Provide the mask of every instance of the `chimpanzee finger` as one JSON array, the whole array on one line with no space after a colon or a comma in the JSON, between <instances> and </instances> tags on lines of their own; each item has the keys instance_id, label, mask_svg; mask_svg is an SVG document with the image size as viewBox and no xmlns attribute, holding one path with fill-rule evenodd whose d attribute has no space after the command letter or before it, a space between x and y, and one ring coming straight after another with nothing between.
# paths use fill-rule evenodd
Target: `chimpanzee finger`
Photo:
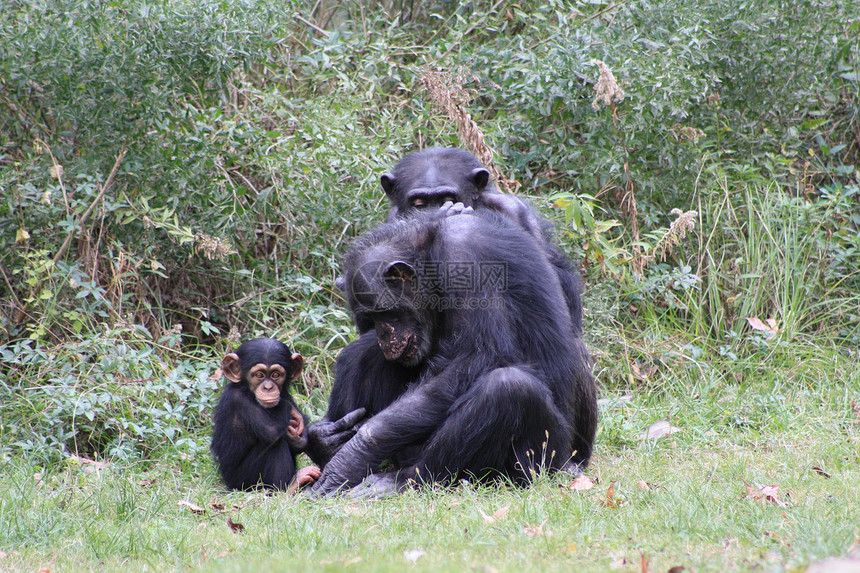
<instances>
[{"instance_id":1,"label":"chimpanzee finger","mask_svg":"<svg viewBox=\"0 0 860 573\"><path fill-rule=\"evenodd\" d=\"M357 432L357 428L353 427L339 432L330 434L325 441L326 446L330 448L339 448L349 441Z\"/></svg>"},{"instance_id":2,"label":"chimpanzee finger","mask_svg":"<svg viewBox=\"0 0 860 573\"><path fill-rule=\"evenodd\" d=\"M333 431L338 432L350 429L358 422L366 416L366 408L359 408L345 415L334 423Z\"/></svg>"}]
</instances>

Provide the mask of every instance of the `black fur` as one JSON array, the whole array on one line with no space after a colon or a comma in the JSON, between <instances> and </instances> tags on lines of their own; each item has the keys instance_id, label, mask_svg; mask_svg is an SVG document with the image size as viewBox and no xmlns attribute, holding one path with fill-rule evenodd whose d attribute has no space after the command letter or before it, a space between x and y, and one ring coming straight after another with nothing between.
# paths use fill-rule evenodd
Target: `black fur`
<instances>
[{"instance_id":1,"label":"black fur","mask_svg":"<svg viewBox=\"0 0 860 573\"><path fill-rule=\"evenodd\" d=\"M370 325L357 339L341 351L336 364L336 376L324 424L362 407L370 417L351 440L335 452L313 489L318 495L357 485L386 460L393 460L399 478L382 483L384 491L401 488L404 480L447 481L465 473L481 478L500 475L525 483L540 469L584 469L591 455L597 420L596 392L586 348L575 333L557 274L539 241L506 218L486 210L448 217L429 216L383 225L359 240L345 259L345 294L358 324ZM434 282L425 271L450 262L478 268L480 264L503 265L508 275L502 289L498 283L465 287L446 275ZM405 333L430 341L415 364L405 366L403 359L387 360L380 343L389 324L401 325ZM417 280L399 283L399 266L416 268ZM469 300L494 302L474 308L453 308L455 302ZM428 290L437 296L428 303Z\"/></svg>"},{"instance_id":2,"label":"black fur","mask_svg":"<svg viewBox=\"0 0 860 573\"><path fill-rule=\"evenodd\" d=\"M296 454L304 448L307 442L306 429L303 437L291 440L287 435L287 430L293 410L299 411L288 391L289 379L285 380L278 404L270 409L259 404L250 390L247 380L249 368L257 364L279 364L285 368L287 375L294 371L295 366L290 349L284 343L268 338L259 338L243 343L237 351L242 375L242 383L227 382L215 410L211 451L217 462L222 477L228 488L240 490L248 490L260 486L268 489L287 490L296 475ZM309 421L304 418L305 428Z\"/></svg>"},{"instance_id":3,"label":"black fur","mask_svg":"<svg viewBox=\"0 0 860 573\"><path fill-rule=\"evenodd\" d=\"M430 148L407 154L397 163L392 171L381 176L380 181L392 206L386 220L391 221L429 213L438 208L447 200L478 210L489 209L505 215L523 229L537 238L542 244L560 282L571 317L574 335L582 336L582 281L567 258L552 241L550 225L528 204L514 195L500 193L491 180L488 170L469 152L455 148ZM413 204L413 200L420 197L424 205L417 209ZM361 330L367 325L358 325Z\"/></svg>"}]
</instances>

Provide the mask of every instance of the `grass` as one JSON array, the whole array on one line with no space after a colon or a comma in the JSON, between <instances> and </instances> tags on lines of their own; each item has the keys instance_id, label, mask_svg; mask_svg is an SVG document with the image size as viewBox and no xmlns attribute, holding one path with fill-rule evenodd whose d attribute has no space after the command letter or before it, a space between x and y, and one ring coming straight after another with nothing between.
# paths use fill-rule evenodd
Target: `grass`
<instances>
[{"instance_id":1,"label":"grass","mask_svg":"<svg viewBox=\"0 0 860 573\"><path fill-rule=\"evenodd\" d=\"M547 570L640 571L645 559L649 571L664 571L679 565L694 571L801 570L810 562L844 554L860 535L860 424L850 402L860 397L860 374L848 359L823 349L795 346L758 363L718 364L708 369L690 368L658 375L654 392L634 392L629 400L605 393L596 456L587 474L598 484L582 493L563 487L572 481L564 476L541 477L532 489L463 485L452 489L418 491L381 501L309 500L301 496L225 492L206 454L184 461L167 453L152 462L112 463L99 468L74 462L42 469L21 458L3 461L0 473L0 570L92 571L149 570L255 571L265 569L369 570L486 571ZM638 436L657 420L668 420L682 431L654 440L639 441ZM746 498L748 486L778 485L780 504ZM199 515L177 504L184 499L206 510ZM606 506L608 485L612 484L618 507ZM227 520L245 527L234 533ZM490 523L494 512L509 508Z\"/></svg>"}]
</instances>

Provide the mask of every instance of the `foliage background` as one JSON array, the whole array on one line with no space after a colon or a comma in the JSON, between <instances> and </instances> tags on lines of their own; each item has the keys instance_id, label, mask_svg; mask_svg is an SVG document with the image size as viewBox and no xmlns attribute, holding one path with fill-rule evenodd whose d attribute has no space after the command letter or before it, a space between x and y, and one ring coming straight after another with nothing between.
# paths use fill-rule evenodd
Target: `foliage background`
<instances>
[{"instance_id":1,"label":"foliage background","mask_svg":"<svg viewBox=\"0 0 860 573\"><path fill-rule=\"evenodd\" d=\"M834 391L834 425L856 446L860 392L856 364L860 339L860 8L856 2L717 0L539 2L367 0L355 2L187 0L0 0L0 467L22 457L35 467L58 468L74 455L121 464L170 463L192 476L214 476L208 454L209 416L218 392L217 359L240 340L264 334L281 338L306 356L307 371L295 392L312 418L323 414L336 353L354 334L333 280L349 240L383 220L386 204L377 177L407 151L432 145L466 145L451 118L427 90L427 73L442 72L453 100L477 123L502 175L556 224L560 244L578 262L588 285L586 304L588 339L604 395L676 400L697 394L714 400L729 390L734 406L686 404L704 427L761 428L774 406L768 397ZM637 433L627 409L603 413L598 443L603 456L629 453ZM610 66L626 96L610 105L593 107L598 59ZM673 208L692 215L695 226L682 238Z\"/></svg>"}]
</instances>

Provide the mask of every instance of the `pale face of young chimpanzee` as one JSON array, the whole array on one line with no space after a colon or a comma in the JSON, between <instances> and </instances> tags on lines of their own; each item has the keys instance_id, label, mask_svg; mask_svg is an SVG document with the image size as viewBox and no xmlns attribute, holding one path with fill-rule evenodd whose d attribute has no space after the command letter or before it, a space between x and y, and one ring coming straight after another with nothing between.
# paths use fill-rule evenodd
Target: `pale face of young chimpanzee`
<instances>
[{"instance_id":1,"label":"pale face of young chimpanzee","mask_svg":"<svg viewBox=\"0 0 860 573\"><path fill-rule=\"evenodd\" d=\"M303 360L300 354L294 353L286 361L287 356L276 356L273 362L269 363L265 356L254 356L261 361L248 365L242 364L239 355L231 352L222 359L222 372L232 383L239 384L246 380L249 389L254 396L258 404L266 408L271 408L278 405L285 392L284 386L295 380L301 375Z\"/></svg>"}]
</instances>

